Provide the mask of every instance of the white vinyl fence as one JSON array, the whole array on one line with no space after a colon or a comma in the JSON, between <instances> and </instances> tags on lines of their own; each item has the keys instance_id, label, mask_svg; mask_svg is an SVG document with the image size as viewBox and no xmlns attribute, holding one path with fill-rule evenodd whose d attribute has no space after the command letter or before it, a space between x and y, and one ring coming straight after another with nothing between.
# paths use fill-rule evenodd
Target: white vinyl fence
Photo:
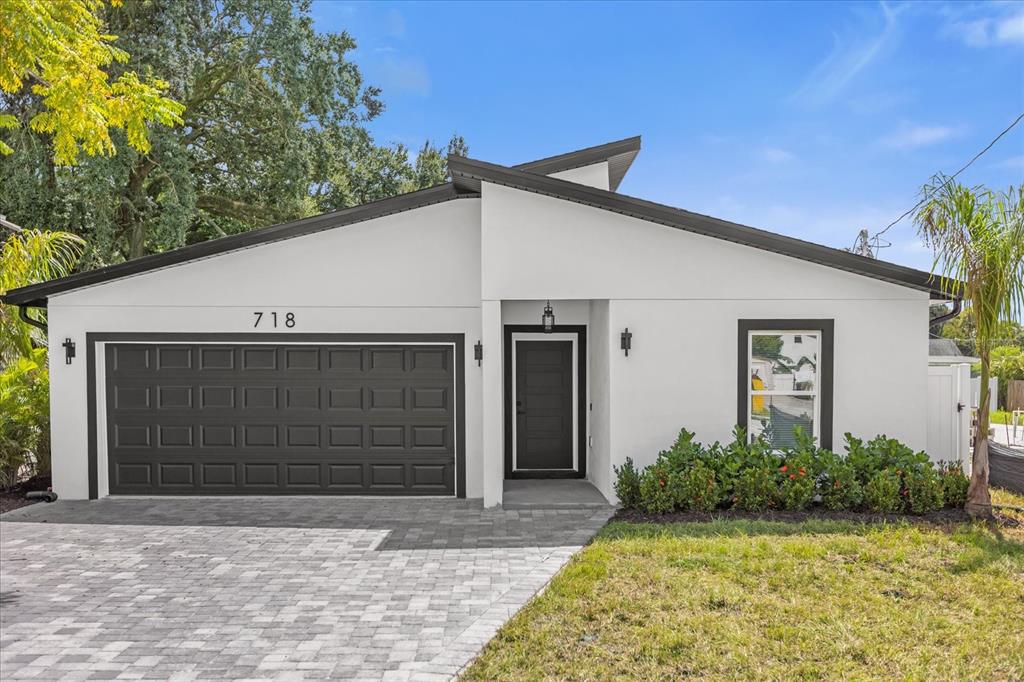
<instances>
[{"instance_id":1,"label":"white vinyl fence","mask_svg":"<svg viewBox=\"0 0 1024 682\"><path fill-rule=\"evenodd\" d=\"M969 364L955 364L951 365L930 365L928 370L927 438L926 443L927 452L933 461L960 461L965 471L969 470L970 458L969 442L971 425L972 389Z\"/></svg>"},{"instance_id":2,"label":"white vinyl fence","mask_svg":"<svg viewBox=\"0 0 1024 682\"><path fill-rule=\"evenodd\" d=\"M971 391L972 401L971 406L976 409L980 404L980 377L973 377L971 380ZM990 410L994 411L997 407L998 385L998 378L990 378Z\"/></svg>"}]
</instances>

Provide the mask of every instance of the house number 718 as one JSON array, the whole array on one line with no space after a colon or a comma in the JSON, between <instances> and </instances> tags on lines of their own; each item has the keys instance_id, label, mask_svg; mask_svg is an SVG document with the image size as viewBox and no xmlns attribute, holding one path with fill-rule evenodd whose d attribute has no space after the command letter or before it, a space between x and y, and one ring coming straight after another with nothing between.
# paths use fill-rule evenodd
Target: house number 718
<instances>
[{"instance_id":1,"label":"house number 718","mask_svg":"<svg viewBox=\"0 0 1024 682\"><path fill-rule=\"evenodd\" d=\"M254 324L254 328L258 328L262 325L265 327L279 328L279 314L275 310L269 313L265 313L261 311L257 311L252 314L256 317ZM283 326L289 328L295 327L296 321L294 312L287 312L283 314L282 321ZM264 315L268 315L268 319L264 320Z\"/></svg>"}]
</instances>

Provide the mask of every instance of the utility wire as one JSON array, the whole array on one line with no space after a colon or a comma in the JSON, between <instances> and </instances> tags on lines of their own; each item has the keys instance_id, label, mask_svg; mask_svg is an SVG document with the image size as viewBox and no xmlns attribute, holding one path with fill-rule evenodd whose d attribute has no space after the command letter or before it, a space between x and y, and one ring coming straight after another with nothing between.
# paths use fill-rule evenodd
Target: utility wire
<instances>
[{"instance_id":1,"label":"utility wire","mask_svg":"<svg viewBox=\"0 0 1024 682\"><path fill-rule=\"evenodd\" d=\"M979 152L962 167L954 173L941 185L931 193L933 195L935 192L944 187L961 173L969 167L979 158L993 147L997 142L1020 122L1024 117L1024 113L1021 113L1010 125L1001 132L983 149ZM913 212L931 198L931 195L923 198L916 204L893 221L873 237L877 247L879 237L891 228Z\"/></svg>"}]
</instances>

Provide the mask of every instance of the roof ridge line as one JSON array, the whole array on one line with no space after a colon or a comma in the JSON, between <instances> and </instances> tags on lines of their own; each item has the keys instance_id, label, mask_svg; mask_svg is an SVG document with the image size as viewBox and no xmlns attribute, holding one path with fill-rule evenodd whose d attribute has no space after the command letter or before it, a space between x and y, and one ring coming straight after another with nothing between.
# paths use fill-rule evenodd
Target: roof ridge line
<instances>
[{"instance_id":1,"label":"roof ridge line","mask_svg":"<svg viewBox=\"0 0 1024 682\"><path fill-rule=\"evenodd\" d=\"M583 204L714 238L733 242L902 285L928 291L934 296L947 298L951 295L939 276L892 262L869 258L828 246L668 205L599 188L466 157L450 155L449 166L455 185L470 189L478 185L480 181L494 182ZM458 176L466 176L475 182L461 183ZM473 170L483 171L474 175Z\"/></svg>"}]
</instances>

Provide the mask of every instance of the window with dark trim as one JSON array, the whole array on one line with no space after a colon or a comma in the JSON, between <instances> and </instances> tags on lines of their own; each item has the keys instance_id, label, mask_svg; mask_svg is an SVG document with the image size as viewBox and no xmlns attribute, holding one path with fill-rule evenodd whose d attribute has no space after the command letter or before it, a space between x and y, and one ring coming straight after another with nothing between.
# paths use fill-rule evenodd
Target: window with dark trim
<instances>
[{"instance_id":1,"label":"window with dark trim","mask_svg":"<svg viewBox=\"0 0 1024 682\"><path fill-rule=\"evenodd\" d=\"M817 319L751 319L738 321L737 424L743 427L751 440L760 436L778 448L795 444L795 428L799 427L814 436L821 447L832 448L832 436L834 320Z\"/></svg>"}]
</instances>

